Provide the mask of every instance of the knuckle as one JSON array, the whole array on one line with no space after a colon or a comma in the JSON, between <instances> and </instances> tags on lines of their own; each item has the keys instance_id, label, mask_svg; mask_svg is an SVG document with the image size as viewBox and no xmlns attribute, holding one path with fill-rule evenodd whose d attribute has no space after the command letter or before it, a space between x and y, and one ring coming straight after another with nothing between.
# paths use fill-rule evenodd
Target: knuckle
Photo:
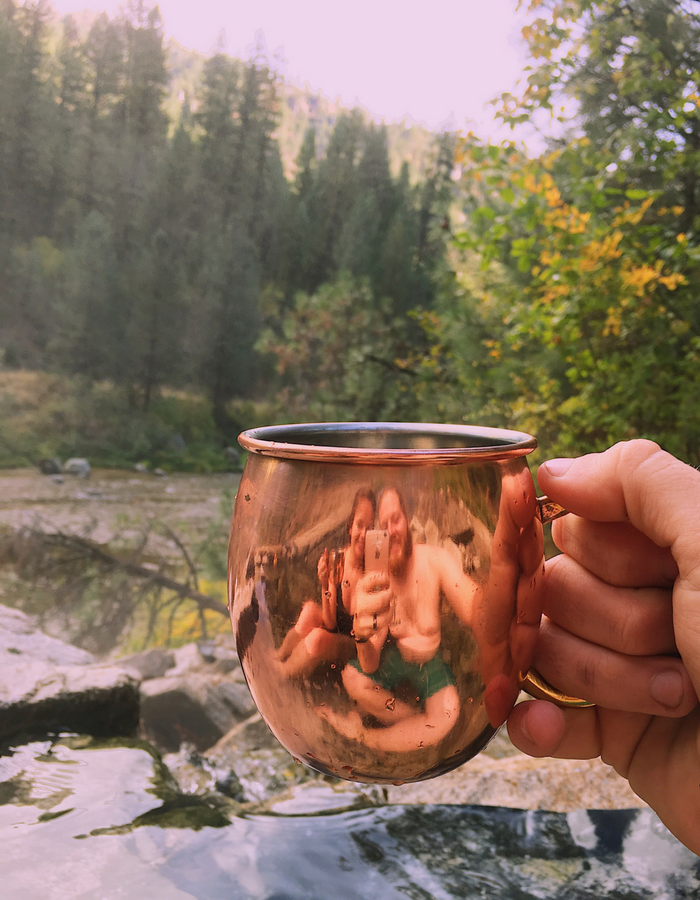
<instances>
[{"instance_id":1,"label":"knuckle","mask_svg":"<svg viewBox=\"0 0 700 900\"><path fill-rule=\"evenodd\" d=\"M575 665L575 669L577 681L581 684L584 689L590 689L596 685L599 668L595 659L590 653L586 653Z\"/></svg>"},{"instance_id":2,"label":"knuckle","mask_svg":"<svg viewBox=\"0 0 700 900\"><path fill-rule=\"evenodd\" d=\"M655 441L640 438L617 443L612 449L618 456L617 462L619 467L635 467L643 463L650 457L659 452L663 452L660 446Z\"/></svg>"}]
</instances>

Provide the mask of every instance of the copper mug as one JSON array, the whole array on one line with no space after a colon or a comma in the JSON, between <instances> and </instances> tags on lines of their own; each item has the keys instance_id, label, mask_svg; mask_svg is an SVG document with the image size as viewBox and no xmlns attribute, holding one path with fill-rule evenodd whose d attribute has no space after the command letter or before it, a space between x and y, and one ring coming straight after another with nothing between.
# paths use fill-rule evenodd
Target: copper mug
<instances>
[{"instance_id":1,"label":"copper mug","mask_svg":"<svg viewBox=\"0 0 700 900\"><path fill-rule=\"evenodd\" d=\"M522 687L574 706L582 703L547 686L530 668L541 617L544 552L542 524L564 511L536 495L526 457L536 446L536 438L519 432L472 426L387 423L331 423L265 427L244 432L238 441L249 453L234 507L229 552L229 608L242 668L256 705L274 735L294 757L321 772L361 782L400 783L435 777L460 765L481 751L506 719Z\"/></svg>"}]
</instances>

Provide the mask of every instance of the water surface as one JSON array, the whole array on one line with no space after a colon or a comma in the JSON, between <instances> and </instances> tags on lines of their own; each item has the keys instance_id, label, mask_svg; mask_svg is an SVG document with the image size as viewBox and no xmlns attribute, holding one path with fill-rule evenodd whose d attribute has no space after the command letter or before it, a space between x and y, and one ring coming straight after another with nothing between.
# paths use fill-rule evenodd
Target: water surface
<instances>
[{"instance_id":1,"label":"water surface","mask_svg":"<svg viewBox=\"0 0 700 900\"><path fill-rule=\"evenodd\" d=\"M239 900L451 900L455 898L578 900L679 900L700 894L700 861L673 838L650 810L584 811L564 814L471 806L367 806L366 797L315 785L271 807L265 816L219 795L181 795L158 757L145 743L100 743L79 737L56 742L39 742L9 751L0 758L0 839L2 862L2 900Z\"/></svg>"}]
</instances>

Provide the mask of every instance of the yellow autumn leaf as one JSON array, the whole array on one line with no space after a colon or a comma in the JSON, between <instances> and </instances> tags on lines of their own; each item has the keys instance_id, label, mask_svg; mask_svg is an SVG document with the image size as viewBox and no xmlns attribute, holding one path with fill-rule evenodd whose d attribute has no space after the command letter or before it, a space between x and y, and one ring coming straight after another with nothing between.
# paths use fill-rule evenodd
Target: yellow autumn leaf
<instances>
[{"instance_id":1,"label":"yellow autumn leaf","mask_svg":"<svg viewBox=\"0 0 700 900\"><path fill-rule=\"evenodd\" d=\"M675 290L679 285L687 283L686 278L680 273L673 273L667 276L659 277L658 282L670 290Z\"/></svg>"}]
</instances>

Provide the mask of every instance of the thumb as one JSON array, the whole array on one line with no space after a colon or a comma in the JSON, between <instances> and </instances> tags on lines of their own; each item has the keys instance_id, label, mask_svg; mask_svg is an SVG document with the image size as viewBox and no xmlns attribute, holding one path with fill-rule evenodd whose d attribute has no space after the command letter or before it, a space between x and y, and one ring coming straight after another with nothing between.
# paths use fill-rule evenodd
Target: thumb
<instances>
[{"instance_id":1,"label":"thumb","mask_svg":"<svg viewBox=\"0 0 700 900\"><path fill-rule=\"evenodd\" d=\"M670 549L679 571L673 591L674 623L677 645L697 691L700 687L700 473L667 453L651 441L635 440L617 444L603 453L591 454L572 460L552 460L543 464L538 471L538 481L542 489L553 499L574 514L594 521L607 522L628 521L660 547Z\"/></svg>"}]
</instances>

